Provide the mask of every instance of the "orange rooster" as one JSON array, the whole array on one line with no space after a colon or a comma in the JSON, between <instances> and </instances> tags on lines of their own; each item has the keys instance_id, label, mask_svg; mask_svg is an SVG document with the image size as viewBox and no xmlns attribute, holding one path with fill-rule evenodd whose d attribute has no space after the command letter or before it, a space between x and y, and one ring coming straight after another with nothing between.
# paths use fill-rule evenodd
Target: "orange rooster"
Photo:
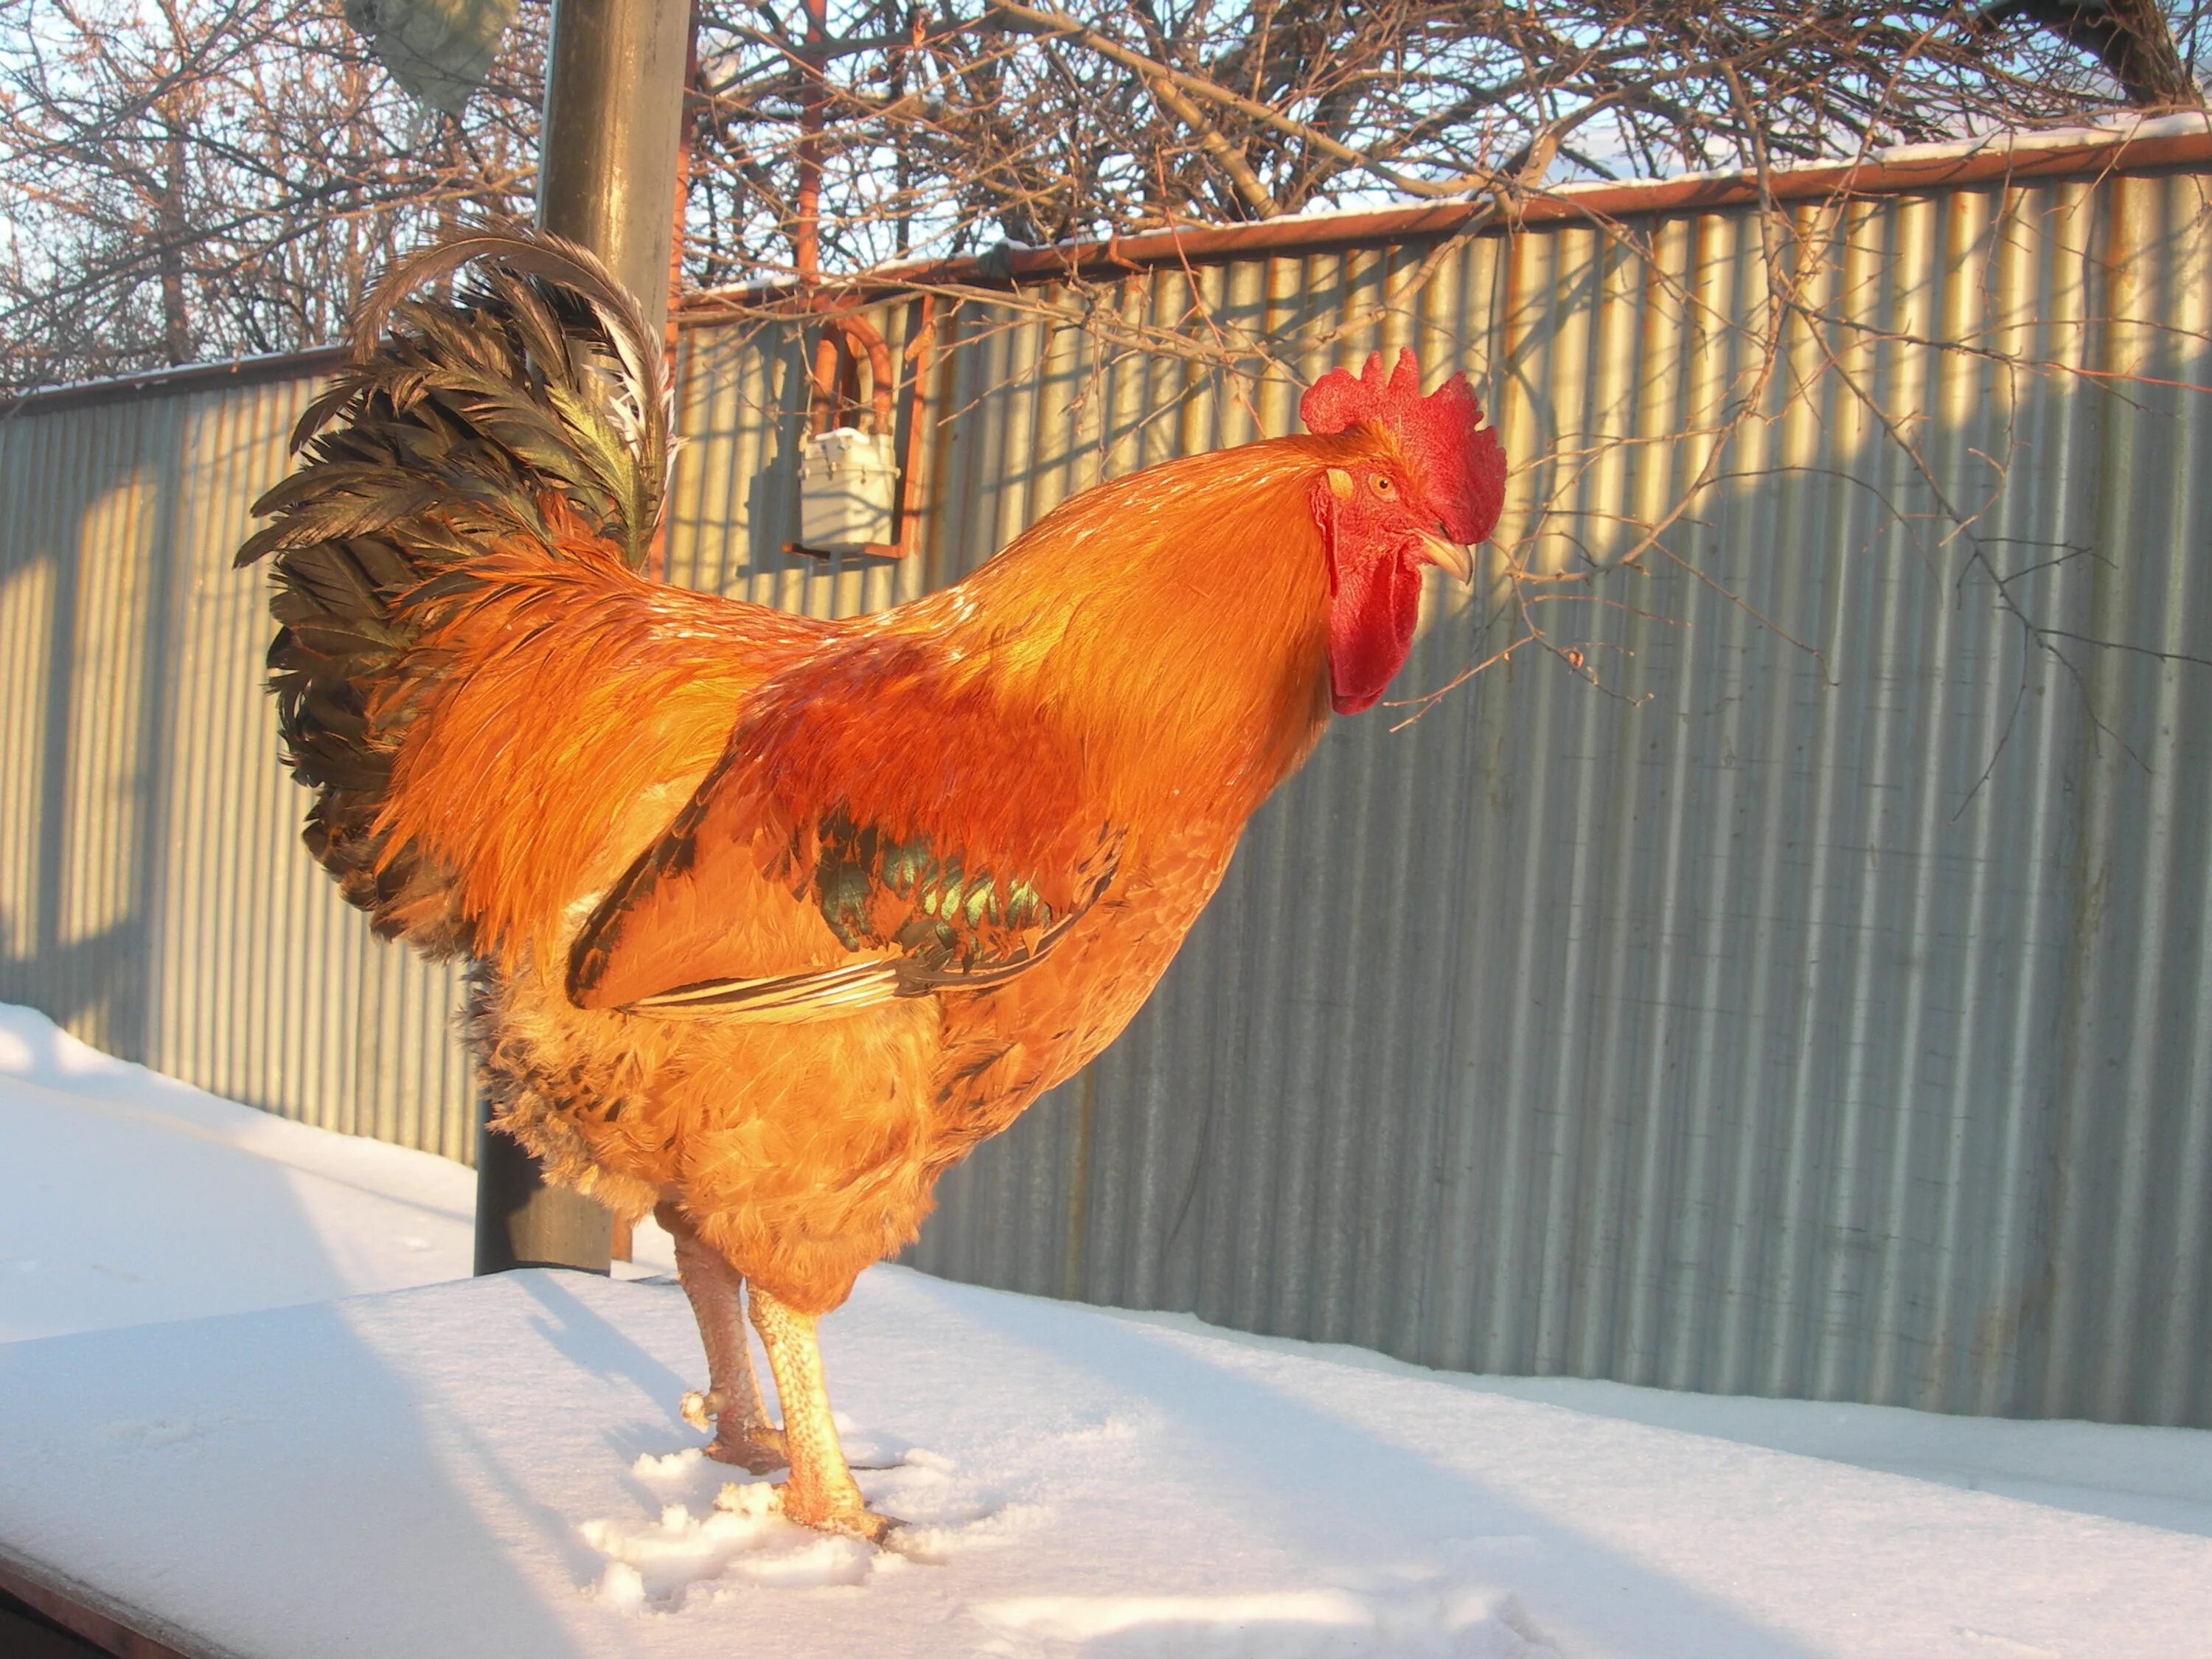
<instances>
[{"instance_id":1,"label":"orange rooster","mask_svg":"<svg viewBox=\"0 0 2212 1659\"><path fill-rule=\"evenodd\" d=\"M356 323L352 363L301 422L304 465L256 507L269 519L239 561L275 554L276 636L269 657L290 766L315 791L307 842L381 933L473 964L468 1032L501 1127L543 1158L549 1177L668 1226L707 1352L710 1387L686 1414L715 1419L712 1455L762 1473L788 1463L782 1510L794 1521L879 1540L892 1522L867 1510L838 1445L814 1334L864 1269L914 1239L941 1172L1102 1050L1136 1012L1220 879L1249 815L1308 755L1329 717L1375 703L1409 650L1427 564L1464 580L1500 508L1504 458L1463 376L1423 398L1413 356L1325 377L1304 397L1304 434L1166 463L1067 501L956 586L874 616L830 623L655 583L636 574L660 514L669 446L658 342L594 258L556 240L474 234L421 257L388 276ZM740 1306L763 1340L782 1410L772 1426L754 1376ZM478 275L454 304L406 295L471 262Z\"/></svg>"}]
</instances>

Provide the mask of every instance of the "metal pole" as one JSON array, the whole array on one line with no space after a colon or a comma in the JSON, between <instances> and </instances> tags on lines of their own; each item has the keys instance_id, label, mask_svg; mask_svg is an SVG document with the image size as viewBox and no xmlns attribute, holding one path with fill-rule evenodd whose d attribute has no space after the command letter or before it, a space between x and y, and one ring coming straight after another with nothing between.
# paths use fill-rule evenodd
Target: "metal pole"
<instances>
[{"instance_id":1,"label":"metal pole","mask_svg":"<svg viewBox=\"0 0 2212 1659\"><path fill-rule=\"evenodd\" d=\"M579 242L598 252L635 296L650 329L658 333L666 320L675 184L690 15L690 0L556 0L541 144L538 220L541 228ZM610 1262L610 1217L601 1206L566 1189L546 1187L536 1163L514 1141L485 1127L479 1133L475 1272L483 1274L524 1266L562 1266L605 1273Z\"/></svg>"},{"instance_id":2,"label":"metal pole","mask_svg":"<svg viewBox=\"0 0 2212 1659\"><path fill-rule=\"evenodd\" d=\"M540 228L577 240L600 254L638 300L647 322L656 331L664 325L690 13L689 0L556 0L542 141L538 217Z\"/></svg>"}]
</instances>

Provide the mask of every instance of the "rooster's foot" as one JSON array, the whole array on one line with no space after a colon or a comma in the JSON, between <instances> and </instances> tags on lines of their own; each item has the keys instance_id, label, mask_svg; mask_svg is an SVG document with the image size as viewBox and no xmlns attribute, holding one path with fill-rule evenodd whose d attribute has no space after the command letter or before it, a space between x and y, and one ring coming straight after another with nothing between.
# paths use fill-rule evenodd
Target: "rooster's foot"
<instances>
[{"instance_id":1,"label":"rooster's foot","mask_svg":"<svg viewBox=\"0 0 2212 1659\"><path fill-rule=\"evenodd\" d=\"M704 1450L708 1458L744 1468L756 1475L765 1475L789 1467L781 1430L763 1425L746 1431L725 1425L718 1428L715 1437Z\"/></svg>"},{"instance_id":2,"label":"rooster's foot","mask_svg":"<svg viewBox=\"0 0 2212 1659\"><path fill-rule=\"evenodd\" d=\"M907 1525L904 1522L862 1508L836 1511L816 1517L795 1512L787 1504L784 1511L787 1518L825 1532L854 1536L879 1547L896 1548L896 1534Z\"/></svg>"},{"instance_id":3,"label":"rooster's foot","mask_svg":"<svg viewBox=\"0 0 2212 1659\"><path fill-rule=\"evenodd\" d=\"M726 1415L724 1400L719 1391L692 1391L684 1394L678 1407L684 1422L702 1431L708 1431L712 1419L714 1438L704 1450L708 1457L744 1468L755 1474L765 1474L787 1468L788 1462L782 1431L766 1423L749 1422Z\"/></svg>"}]
</instances>

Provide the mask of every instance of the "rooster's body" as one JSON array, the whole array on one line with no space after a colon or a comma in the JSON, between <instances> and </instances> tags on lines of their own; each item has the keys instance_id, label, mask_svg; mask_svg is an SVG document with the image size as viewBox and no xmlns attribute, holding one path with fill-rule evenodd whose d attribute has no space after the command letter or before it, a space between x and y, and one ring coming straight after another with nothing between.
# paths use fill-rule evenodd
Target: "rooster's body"
<instances>
[{"instance_id":1,"label":"rooster's body","mask_svg":"<svg viewBox=\"0 0 2212 1659\"><path fill-rule=\"evenodd\" d=\"M561 244L467 240L386 283L356 333L356 364L301 424L310 461L263 504L275 520L240 556L278 555L275 682L295 770L318 790L308 842L383 932L475 964L470 1032L497 1116L562 1182L671 1225L710 1359L716 1455L761 1468L790 1458L793 1518L878 1535L836 1446L811 1332L863 1269L914 1238L939 1174L1105 1047L1136 1012L1221 878L1246 818L1312 747L1332 710L1365 708L1405 655L1425 561L1457 568L1494 516L1502 462L1462 384L1424 403L1404 378L1332 376L1307 399L1312 435L1194 457L1098 488L1060 507L962 584L876 617L830 623L659 585L635 573L658 515L667 446L653 343L595 263ZM781 1431L763 1413L737 1312L743 1284L779 1383ZM472 257L491 263L461 305L399 301L406 287Z\"/></svg>"}]
</instances>

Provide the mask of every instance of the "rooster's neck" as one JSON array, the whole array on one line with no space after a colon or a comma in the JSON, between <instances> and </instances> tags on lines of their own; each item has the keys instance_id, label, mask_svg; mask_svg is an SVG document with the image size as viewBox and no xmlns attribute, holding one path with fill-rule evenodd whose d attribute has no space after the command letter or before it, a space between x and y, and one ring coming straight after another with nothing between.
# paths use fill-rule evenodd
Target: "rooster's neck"
<instances>
[{"instance_id":1,"label":"rooster's neck","mask_svg":"<svg viewBox=\"0 0 2212 1659\"><path fill-rule=\"evenodd\" d=\"M953 630L994 663L1008 694L1033 699L1091 759L1108 806L1122 823L1210 817L1237 826L1308 754L1328 720L1326 559L1308 501L1316 466L1306 440L1256 444L1169 464L1091 490L1056 508L950 597L962 614Z\"/></svg>"}]
</instances>

